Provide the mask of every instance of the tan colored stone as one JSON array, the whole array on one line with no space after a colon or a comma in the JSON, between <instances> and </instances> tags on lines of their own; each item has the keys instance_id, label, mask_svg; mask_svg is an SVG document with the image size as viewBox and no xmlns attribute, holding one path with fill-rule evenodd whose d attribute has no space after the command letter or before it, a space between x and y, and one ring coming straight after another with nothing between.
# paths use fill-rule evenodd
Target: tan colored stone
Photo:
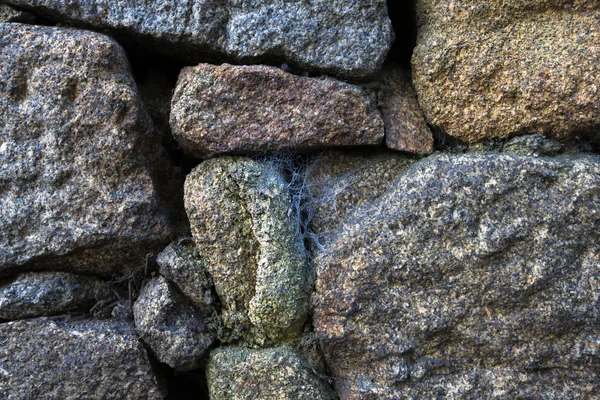
<instances>
[{"instance_id":1,"label":"tan colored stone","mask_svg":"<svg viewBox=\"0 0 600 400\"><path fill-rule=\"evenodd\" d=\"M560 138L576 133L594 131L600 124L600 84L600 3L596 0L561 1L529 0L510 2L502 0L483 1L475 0L450 1L420 0L418 4L419 26L418 44L413 55L413 81L419 97L420 104L428 121L452 136L471 143L490 138L538 133Z\"/></svg>"},{"instance_id":2,"label":"tan colored stone","mask_svg":"<svg viewBox=\"0 0 600 400\"><path fill-rule=\"evenodd\" d=\"M187 67L181 72L172 102L171 123L173 134L184 150L193 155L202 158L221 153L254 153L267 150L284 149L306 151L335 146L380 145L384 135L383 122L374 97L370 92L353 85L330 79L319 79L292 75L278 68L263 66L242 66L201 64L195 67Z\"/></svg>"},{"instance_id":3,"label":"tan colored stone","mask_svg":"<svg viewBox=\"0 0 600 400\"><path fill-rule=\"evenodd\" d=\"M382 69L381 78L380 102L384 121L386 146L391 149L419 154L430 154L434 149L434 142L432 133L426 123L410 80L410 76L397 65L389 64Z\"/></svg>"}]
</instances>

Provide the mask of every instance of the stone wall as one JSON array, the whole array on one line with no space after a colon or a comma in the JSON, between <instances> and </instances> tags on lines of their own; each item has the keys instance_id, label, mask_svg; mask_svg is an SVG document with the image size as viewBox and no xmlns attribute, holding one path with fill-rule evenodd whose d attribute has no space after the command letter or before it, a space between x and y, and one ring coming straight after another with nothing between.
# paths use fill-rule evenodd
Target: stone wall
<instances>
[{"instance_id":1,"label":"stone wall","mask_svg":"<svg viewBox=\"0 0 600 400\"><path fill-rule=\"evenodd\" d=\"M600 175L600 3L596 0L558 1L392 0L179 0L135 2L35 0L0 0L0 399L365 399L596 398L600 390Z\"/></svg>"}]
</instances>

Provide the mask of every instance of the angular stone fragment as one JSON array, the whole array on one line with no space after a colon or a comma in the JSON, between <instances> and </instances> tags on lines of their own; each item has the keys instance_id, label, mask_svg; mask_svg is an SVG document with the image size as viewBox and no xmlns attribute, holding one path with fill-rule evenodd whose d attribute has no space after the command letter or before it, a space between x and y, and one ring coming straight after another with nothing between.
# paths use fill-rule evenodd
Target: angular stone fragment
<instances>
[{"instance_id":1,"label":"angular stone fragment","mask_svg":"<svg viewBox=\"0 0 600 400\"><path fill-rule=\"evenodd\" d=\"M547 138L540 134L536 134L532 135L529 135L513 138L503 146L503 151L507 153L534 156L552 156L558 154L563 149L563 145L557 141Z\"/></svg>"},{"instance_id":2,"label":"angular stone fragment","mask_svg":"<svg viewBox=\"0 0 600 400\"><path fill-rule=\"evenodd\" d=\"M306 172L306 182L310 195L307 206L310 218L310 231L317 235L316 239L329 232L336 230L339 223L356 209L371 203L388 190L391 183L399 173L410 166L415 161L397 153L387 152L366 153L355 151L346 151L332 150L315 157L308 166Z\"/></svg>"},{"instance_id":3,"label":"angular stone fragment","mask_svg":"<svg viewBox=\"0 0 600 400\"><path fill-rule=\"evenodd\" d=\"M418 45L413 55L413 78L421 106L429 122L444 130L447 134L469 142L476 142L487 138L512 136L518 134L539 133L558 138L583 132L596 132L600 122L600 110L598 106L600 70L600 3L596 0L565 1L527 0L512 2L501 0L484 1L472 0L454 1L418 0L419 25Z\"/></svg>"},{"instance_id":4,"label":"angular stone fragment","mask_svg":"<svg viewBox=\"0 0 600 400\"><path fill-rule=\"evenodd\" d=\"M19 275L16 279L10 281L4 285L0 284L0 319L11 320L51 315L73 311L88 311L95 303L108 295L108 288L105 283L97 278L60 272L44 272L40 273L27 273Z\"/></svg>"},{"instance_id":5,"label":"angular stone fragment","mask_svg":"<svg viewBox=\"0 0 600 400\"><path fill-rule=\"evenodd\" d=\"M474 398L490 395L512 398L587 398L600 390L597 378L600 361L600 331L598 303L600 275L600 245L597 233L600 226L600 158L583 156L548 158L489 154L443 155L421 161L399 175L386 192L370 204L350 213L329 236L316 259L317 275L314 322L331 372L336 376L336 388L342 399L467 397Z\"/></svg>"},{"instance_id":6,"label":"angular stone fragment","mask_svg":"<svg viewBox=\"0 0 600 400\"><path fill-rule=\"evenodd\" d=\"M214 286L210 275L207 269L199 255L199 251L191 239L185 239L176 243L172 243L162 252L158 255L156 260L160 267L160 273L176 285L179 290L202 315L211 315L215 310L216 301L212 290Z\"/></svg>"},{"instance_id":7,"label":"angular stone fragment","mask_svg":"<svg viewBox=\"0 0 600 400\"><path fill-rule=\"evenodd\" d=\"M290 193L281 172L271 164L240 157L224 157L206 160L188 175L185 185L185 205L190 221L193 236L199 250L199 254L213 278L216 291L221 300L223 321L226 327L233 331L232 341L239 337L241 341L255 345L265 345L288 342L298 337L307 315L311 278L305 258L305 251L299 233L299 222L296 214L292 212Z\"/></svg>"},{"instance_id":8,"label":"angular stone fragment","mask_svg":"<svg viewBox=\"0 0 600 400\"><path fill-rule=\"evenodd\" d=\"M182 70L173 98L170 123L174 136L185 151L199 158L203 158L220 153L255 153L267 150L289 150L306 151L327 147L377 145L382 142L384 135L382 118L376 107L375 97L359 87L330 79L320 79L296 76L274 67L262 66L244 66L199 64Z\"/></svg>"},{"instance_id":9,"label":"angular stone fragment","mask_svg":"<svg viewBox=\"0 0 600 400\"><path fill-rule=\"evenodd\" d=\"M381 78L380 100L385 129L385 140L388 148L396 150L419 154L430 154L434 149L434 142L432 133L426 123L408 74L397 65L389 64L382 69Z\"/></svg>"},{"instance_id":10,"label":"angular stone fragment","mask_svg":"<svg viewBox=\"0 0 600 400\"><path fill-rule=\"evenodd\" d=\"M142 339L148 345L159 360L178 370L190 370L199 367L204 355L216 339L215 333L210 331L205 322L176 288L163 277L159 277L148 282L144 287L134 305L133 310L136 329Z\"/></svg>"},{"instance_id":11,"label":"angular stone fragment","mask_svg":"<svg viewBox=\"0 0 600 400\"><path fill-rule=\"evenodd\" d=\"M227 400L231 399L248 400L260 399L271 400L316 400L337 399L331 388L316 375L296 351L289 347L283 347L255 350L240 348L231 348L223 347L212 352L207 369L207 375L210 397L214 400Z\"/></svg>"},{"instance_id":12,"label":"angular stone fragment","mask_svg":"<svg viewBox=\"0 0 600 400\"><path fill-rule=\"evenodd\" d=\"M165 395L152 371L146 351L130 325L122 322L94 321L66 322L41 318L41 319L17 321L0 324L0 398L13 400L38 399L60 400L89 398L98 399L163 399Z\"/></svg>"},{"instance_id":13,"label":"angular stone fragment","mask_svg":"<svg viewBox=\"0 0 600 400\"><path fill-rule=\"evenodd\" d=\"M344 0L313 0L309 1L267 0L256 1L240 0L178 0L139 2L132 1L115 3L109 0L89 1L77 0L66 3L61 0L5 0L9 4L25 7L39 13L70 23L110 30L117 34L140 42L159 52L181 56L199 63L208 56L221 55L245 63L255 63L259 61L269 61L281 64L286 62L299 68L354 78L362 78L376 73L380 69L393 40L393 30L387 13L386 0L359 0L351 2Z\"/></svg>"},{"instance_id":14,"label":"angular stone fragment","mask_svg":"<svg viewBox=\"0 0 600 400\"><path fill-rule=\"evenodd\" d=\"M0 264L0 274L4 275L28 269L55 269L98 274L107 276L143 264L146 254L160 249L172 231L160 209L158 174L170 169L158 139L152 135L151 123L139 99L124 51L116 42L106 36L86 31L5 23L0 25L0 118Z\"/></svg>"}]
</instances>

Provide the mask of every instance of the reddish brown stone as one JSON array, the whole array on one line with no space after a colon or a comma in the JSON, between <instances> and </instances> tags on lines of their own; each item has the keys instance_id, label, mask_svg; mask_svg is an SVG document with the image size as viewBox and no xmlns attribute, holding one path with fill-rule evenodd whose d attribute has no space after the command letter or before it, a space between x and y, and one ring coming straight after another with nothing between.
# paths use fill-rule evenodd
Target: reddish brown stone
<instances>
[{"instance_id":1,"label":"reddish brown stone","mask_svg":"<svg viewBox=\"0 0 600 400\"><path fill-rule=\"evenodd\" d=\"M383 121L376 107L376 99L367 91L357 86L330 79L320 79L296 76L277 68L264 66L242 66L201 64L195 67L186 68L181 72L172 102L171 125L175 138L186 152L201 158L220 153L253 153L267 150L286 149L305 151L328 147L378 145L382 142L384 134Z\"/></svg>"},{"instance_id":2,"label":"reddish brown stone","mask_svg":"<svg viewBox=\"0 0 600 400\"><path fill-rule=\"evenodd\" d=\"M434 148L433 136L426 123L418 102L416 94L408 76L400 67L393 65L388 65L381 71L381 87L380 98L384 122L387 148L396 150L420 154L430 154Z\"/></svg>"}]
</instances>

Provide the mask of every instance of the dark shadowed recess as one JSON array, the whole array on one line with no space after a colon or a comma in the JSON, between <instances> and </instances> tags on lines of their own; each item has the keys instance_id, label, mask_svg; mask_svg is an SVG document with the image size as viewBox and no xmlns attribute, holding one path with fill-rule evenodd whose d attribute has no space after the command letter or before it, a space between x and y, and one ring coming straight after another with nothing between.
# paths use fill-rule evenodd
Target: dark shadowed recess
<instances>
[{"instance_id":1,"label":"dark shadowed recess","mask_svg":"<svg viewBox=\"0 0 600 400\"><path fill-rule=\"evenodd\" d=\"M399 64L405 68L410 69L410 62L413 50L416 45L417 28L416 21L416 0L388 0L388 12L393 25L393 28L396 36L395 41L387 57L386 62L391 62Z\"/></svg>"}]
</instances>

